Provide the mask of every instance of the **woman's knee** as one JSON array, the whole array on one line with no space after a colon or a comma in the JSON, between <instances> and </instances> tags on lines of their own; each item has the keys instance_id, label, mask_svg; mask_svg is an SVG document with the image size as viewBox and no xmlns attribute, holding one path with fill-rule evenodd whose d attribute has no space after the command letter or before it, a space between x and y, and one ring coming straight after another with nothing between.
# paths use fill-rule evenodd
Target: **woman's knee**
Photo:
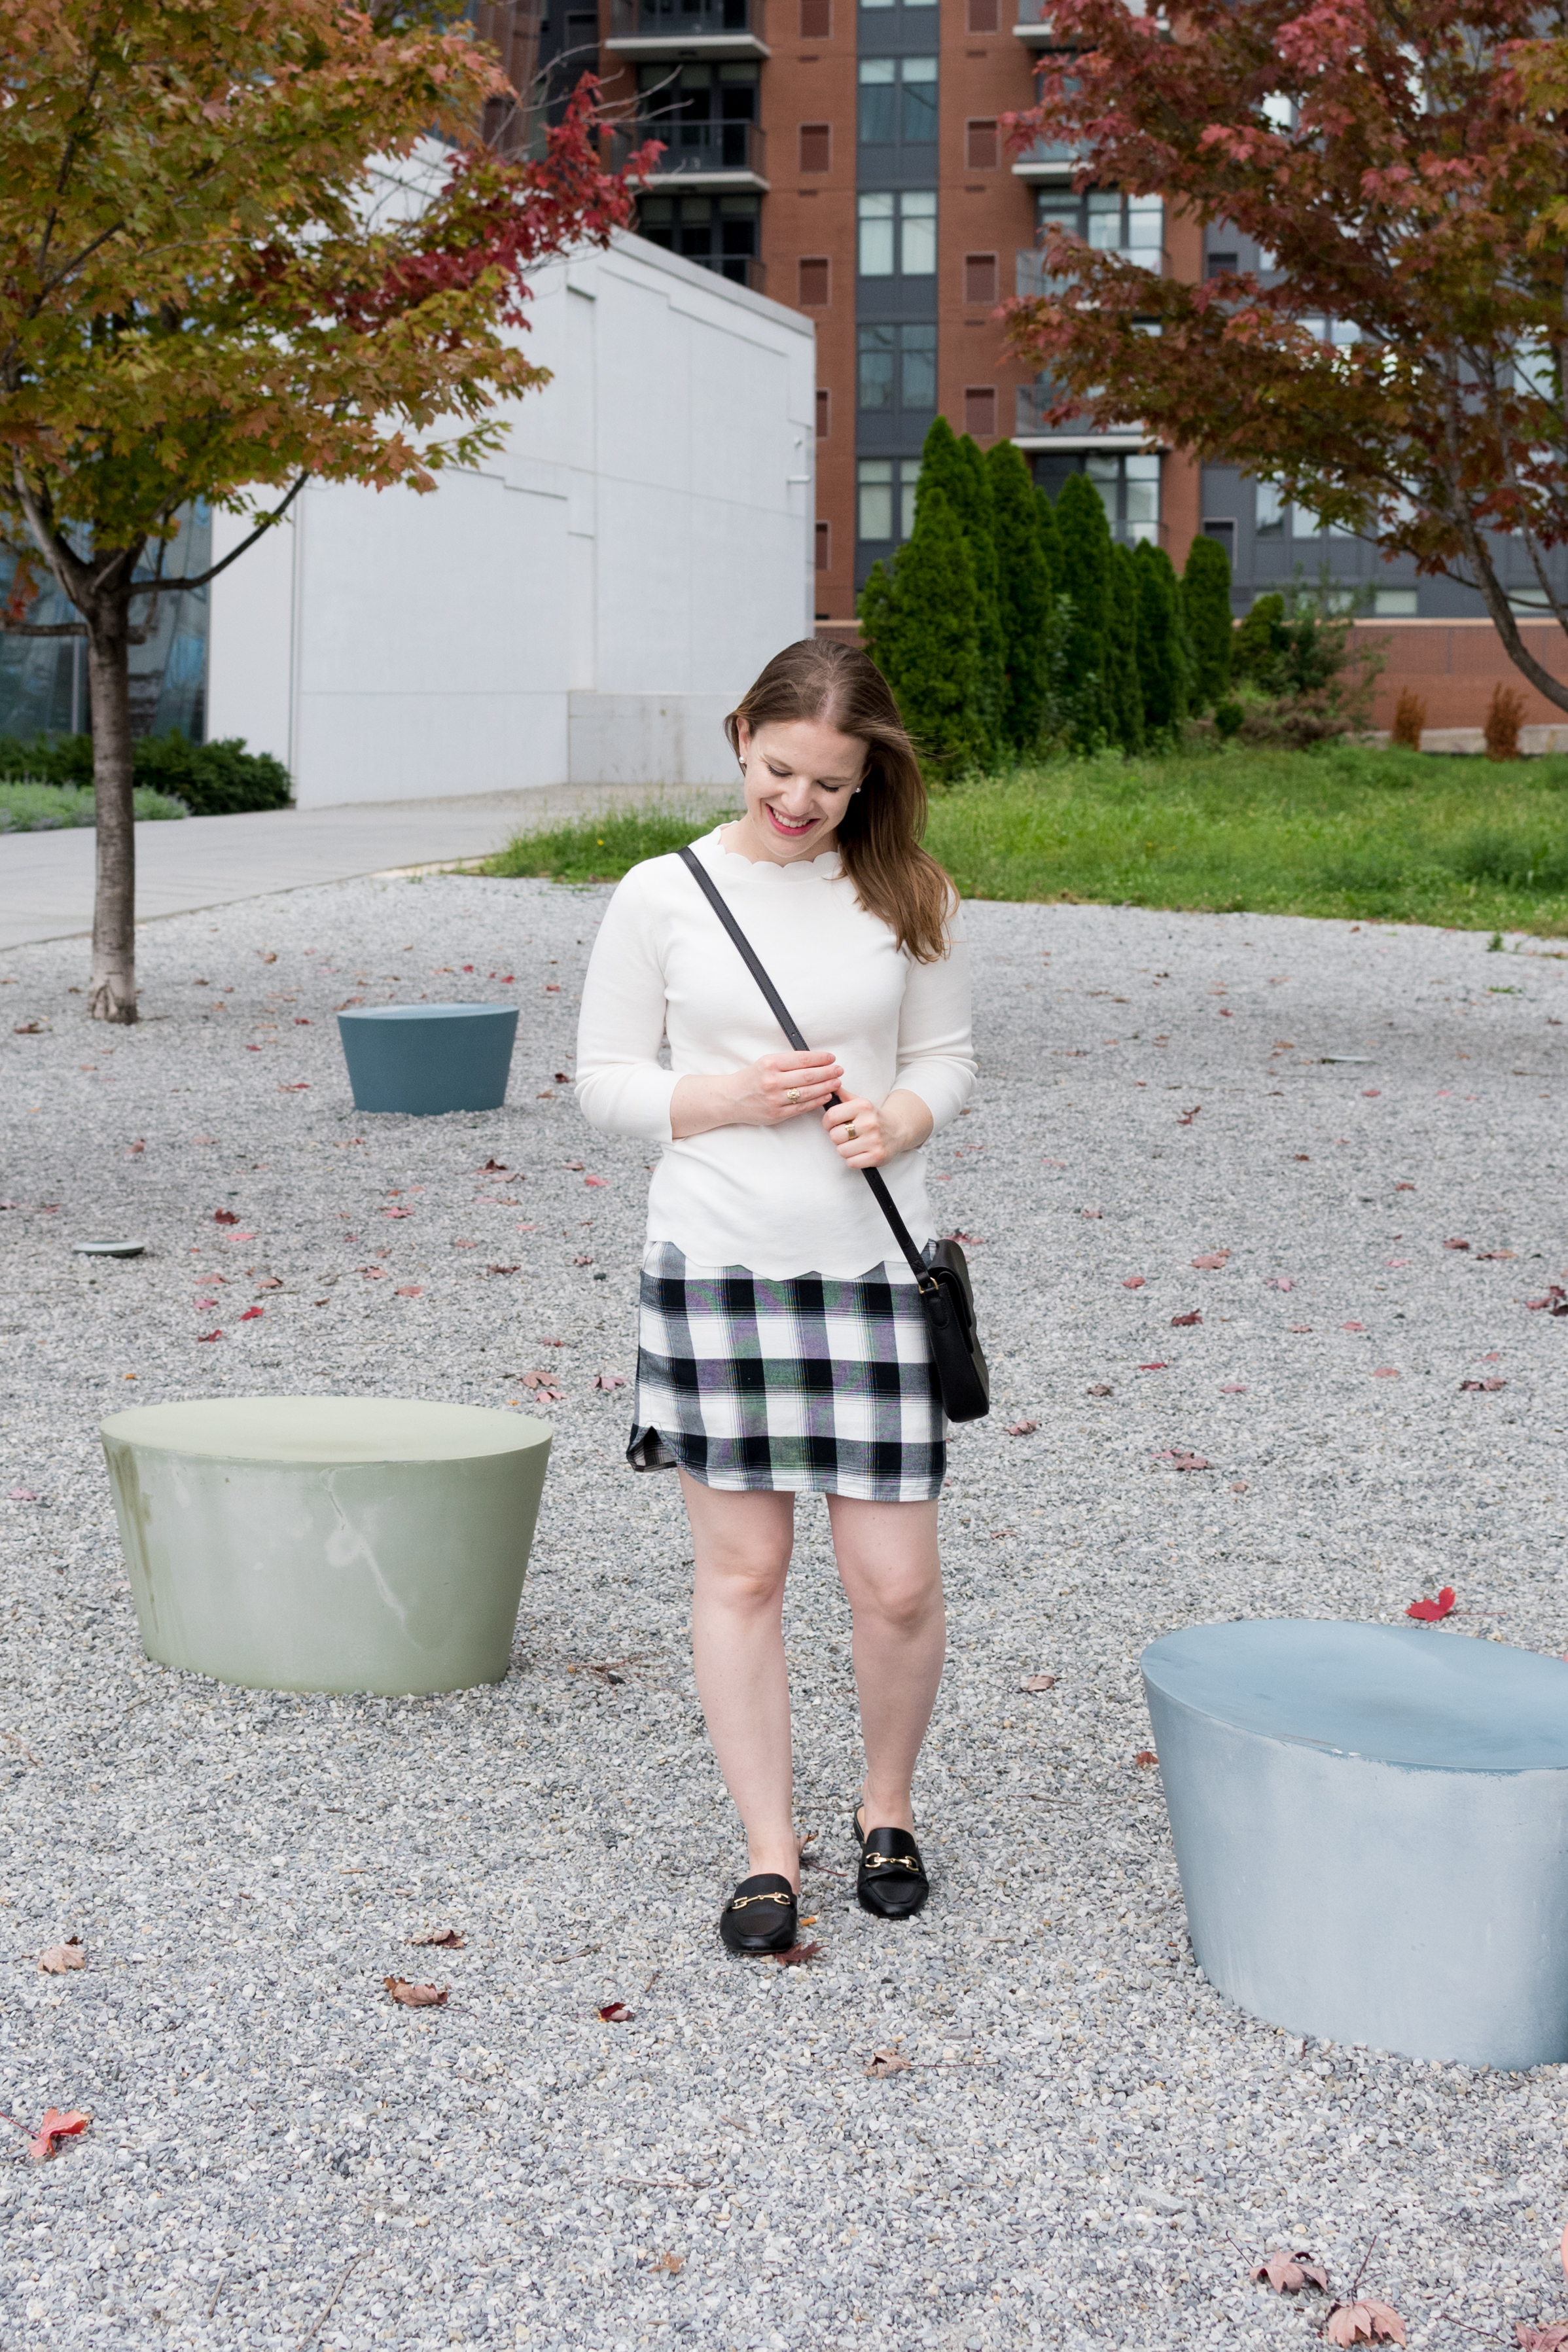
<instances>
[{"instance_id":1,"label":"woman's knee","mask_svg":"<svg viewBox=\"0 0 1568 2352\"><path fill-rule=\"evenodd\" d=\"M939 1570L921 1567L916 1570L904 1569L857 1576L850 1588L852 1613L858 1621L873 1620L896 1635L910 1637L925 1630L942 1616L942 1591Z\"/></svg>"}]
</instances>

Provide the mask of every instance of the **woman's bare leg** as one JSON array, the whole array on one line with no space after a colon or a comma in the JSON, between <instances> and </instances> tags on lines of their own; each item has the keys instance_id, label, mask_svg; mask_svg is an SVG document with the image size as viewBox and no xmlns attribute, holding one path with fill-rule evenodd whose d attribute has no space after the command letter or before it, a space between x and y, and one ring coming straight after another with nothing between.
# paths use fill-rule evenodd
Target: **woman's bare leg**
<instances>
[{"instance_id":1,"label":"woman's bare leg","mask_svg":"<svg viewBox=\"0 0 1568 2352\"><path fill-rule=\"evenodd\" d=\"M784 1876L799 1890L798 1846L793 1822L793 1771L789 1695L782 1627L783 1593L793 1544L794 1496L784 1491L728 1492L707 1487L682 1470L679 1475L694 1542L695 1564L692 1608L693 1656L699 1694L717 1760L747 1832L750 1874L772 1872Z\"/></svg>"},{"instance_id":2,"label":"woman's bare leg","mask_svg":"<svg viewBox=\"0 0 1568 2352\"><path fill-rule=\"evenodd\" d=\"M877 1503L835 1496L827 1497L837 1560L853 1615L853 1655L867 1763L863 1826L914 1829L911 1793L913 1773L936 1697L944 1660L945 1620L937 1538L937 1504L930 1503Z\"/></svg>"}]
</instances>

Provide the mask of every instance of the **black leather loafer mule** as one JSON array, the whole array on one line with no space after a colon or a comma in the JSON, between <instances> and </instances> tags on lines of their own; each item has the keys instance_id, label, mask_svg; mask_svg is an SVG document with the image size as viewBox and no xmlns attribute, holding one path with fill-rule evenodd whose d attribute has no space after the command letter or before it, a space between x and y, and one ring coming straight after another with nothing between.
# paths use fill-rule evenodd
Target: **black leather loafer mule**
<instances>
[{"instance_id":1,"label":"black leather loafer mule","mask_svg":"<svg viewBox=\"0 0 1568 2352\"><path fill-rule=\"evenodd\" d=\"M742 1880L721 1915L719 1927L721 1939L729 1951L739 1956L766 1956L793 1948L797 1940L797 1898L787 1878L776 1874L759 1874Z\"/></svg>"},{"instance_id":2,"label":"black leather loafer mule","mask_svg":"<svg viewBox=\"0 0 1568 2352\"><path fill-rule=\"evenodd\" d=\"M908 1832L895 1828L861 1829L858 1808L852 1819L853 1832L861 1849L856 1894L862 1909L886 1919L900 1919L913 1916L927 1902L931 1890L917 1843Z\"/></svg>"}]
</instances>

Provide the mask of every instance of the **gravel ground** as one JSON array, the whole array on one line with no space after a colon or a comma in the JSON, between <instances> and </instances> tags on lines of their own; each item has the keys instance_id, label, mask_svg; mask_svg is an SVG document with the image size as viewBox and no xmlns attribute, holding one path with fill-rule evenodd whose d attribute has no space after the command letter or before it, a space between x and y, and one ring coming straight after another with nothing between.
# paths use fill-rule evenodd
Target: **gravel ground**
<instances>
[{"instance_id":1,"label":"gravel ground","mask_svg":"<svg viewBox=\"0 0 1568 2352\"><path fill-rule=\"evenodd\" d=\"M1456 2347L1565 2309L1559 2268L1568 2068L1502 2076L1303 2042L1240 2015L1193 1969L1136 1669L1142 1645L1178 1624L1247 1612L1392 1618L1444 1578L1527 1648L1565 1651L1563 1364L1568 1325L1522 1304L1563 1273L1562 1114L1568 961L1534 941L1489 956L1481 936L1071 907L973 908L984 1078L974 1111L932 1147L943 1223L970 1234L1001 1410L955 1440L946 1523L952 1657L918 1795L936 1895L917 1924L891 1929L855 1908L846 1822L857 1770L846 1623L818 1506L805 1506L789 1612L815 1963L788 1969L727 1960L713 1919L742 1855L698 1720L686 1653L686 1546L675 1483L623 1469L626 1397L591 1383L631 1370L645 1156L586 1133L567 1088L576 991L603 893L451 877L306 890L143 930L144 1025L106 1034L81 1021L85 942L19 950L2 975L6 1095L3 1614L0 2099L27 2124L51 2104L94 2118L48 2165L0 2160L0 2340L8 2346L721 2347L1305 2345L1321 2312L1248 2286L1247 2263L1291 2243L1402 2310L1412 2344ZM510 1675L494 1690L392 1703L254 1694L151 1666L138 1652L94 1429L104 1410L197 1392L390 1391L532 1411L522 1373L559 1375L554 1454ZM523 1002L512 1101L502 1112L419 1122L353 1112L331 1011L425 992ZM89 1264L68 1245L106 1229L146 1235L142 1261ZM1325 1881L1348 1933L1376 1934L1376 1890ZM450 1984L445 2009L395 2010L387 1973ZM41 1948L80 1936L84 1972L38 1975ZM909 2069L868 2079L872 2053L897 2047ZM450 1924L460 1951L409 1947Z\"/></svg>"}]
</instances>

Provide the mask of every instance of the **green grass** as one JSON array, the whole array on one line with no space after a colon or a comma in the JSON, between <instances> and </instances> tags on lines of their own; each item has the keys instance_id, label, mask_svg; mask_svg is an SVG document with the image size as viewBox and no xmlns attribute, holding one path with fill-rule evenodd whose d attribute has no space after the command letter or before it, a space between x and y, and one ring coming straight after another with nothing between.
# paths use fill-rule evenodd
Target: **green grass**
<instances>
[{"instance_id":1,"label":"green grass","mask_svg":"<svg viewBox=\"0 0 1568 2352\"><path fill-rule=\"evenodd\" d=\"M968 898L1129 903L1160 908L1341 917L1568 937L1568 757L1504 763L1342 745L1308 752L1207 748L1161 758L1065 760L959 785L933 797L926 843ZM616 879L630 865L677 847L711 828L715 815L656 808L624 811L516 840L485 871L584 882Z\"/></svg>"},{"instance_id":2,"label":"green grass","mask_svg":"<svg viewBox=\"0 0 1568 2352\"><path fill-rule=\"evenodd\" d=\"M93 792L18 780L0 779L0 832L19 832L92 825L96 820ZM180 801L151 789L138 789L133 793L134 814L140 820L184 819L190 813Z\"/></svg>"}]
</instances>

